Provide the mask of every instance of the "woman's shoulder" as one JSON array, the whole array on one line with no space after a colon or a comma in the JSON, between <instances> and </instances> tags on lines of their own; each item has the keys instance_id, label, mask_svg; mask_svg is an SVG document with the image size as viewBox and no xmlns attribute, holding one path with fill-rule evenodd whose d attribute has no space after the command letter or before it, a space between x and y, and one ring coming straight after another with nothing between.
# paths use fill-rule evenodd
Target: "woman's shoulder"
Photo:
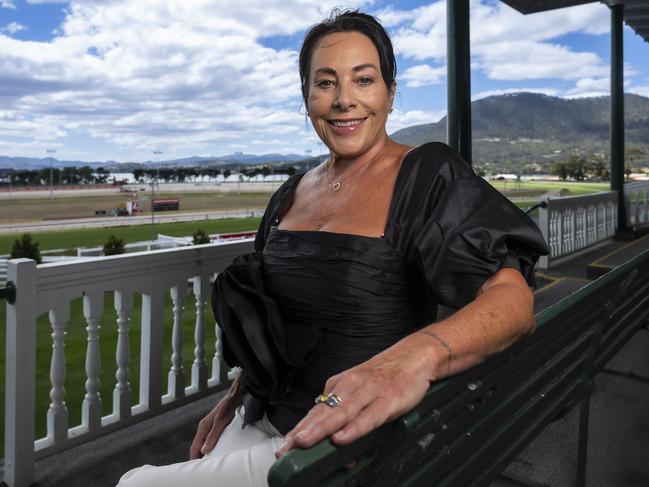
<instances>
[{"instance_id":1,"label":"woman's shoulder","mask_svg":"<svg viewBox=\"0 0 649 487\"><path fill-rule=\"evenodd\" d=\"M273 209L281 209L285 203L286 200L291 198L293 193L299 182L301 180L305 173L297 173L292 175L285 181L284 181L271 197L268 208Z\"/></svg>"},{"instance_id":2,"label":"woman's shoulder","mask_svg":"<svg viewBox=\"0 0 649 487\"><path fill-rule=\"evenodd\" d=\"M448 183L458 179L475 176L471 166L468 162L461 158L459 154L449 146L442 142L429 142L413 148L409 151L404 160L404 170L410 172L415 172L417 177L430 180L430 178L441 178Z\"/></svg>"}]
</instances>

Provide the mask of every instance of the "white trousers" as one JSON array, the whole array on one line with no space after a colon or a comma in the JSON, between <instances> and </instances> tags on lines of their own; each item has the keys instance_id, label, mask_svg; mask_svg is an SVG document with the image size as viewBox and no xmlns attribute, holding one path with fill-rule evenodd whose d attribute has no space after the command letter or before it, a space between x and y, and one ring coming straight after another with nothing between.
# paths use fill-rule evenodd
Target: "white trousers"
<instances>
[{"instance_id":1,"label":"white trousers","mask_svg":"<svg viewBox=\"0 0 649 487\"><path fill-rule=\"evenodd\" d=\"M123 475L117 487L262 487L267 486L267 475L275 459L274 453L281 445L283 438L265 417L261 420L242 429L243 421L241 408L238 408L233 420L224 430L214 449L202 458L159 467L147 465L133 469Z\"/></svg>"}]
</instances>

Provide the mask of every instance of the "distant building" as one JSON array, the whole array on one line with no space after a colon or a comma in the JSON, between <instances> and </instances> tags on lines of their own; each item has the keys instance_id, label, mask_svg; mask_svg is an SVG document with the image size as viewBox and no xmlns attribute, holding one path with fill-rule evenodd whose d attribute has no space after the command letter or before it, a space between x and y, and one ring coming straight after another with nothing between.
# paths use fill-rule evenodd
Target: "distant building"
<instances>
[{"instance_id":1,"label":"distant building","mask_svg":"<svg viewBox=\"0 0 649 487\"><path fill-rule=\"evenodd\" d=\"M508 174L505 173L501 174L497 174L490 176L490 179L495 180L518 180L519 178L520 177L516 174Z\"/></svg>"}]
</instances>

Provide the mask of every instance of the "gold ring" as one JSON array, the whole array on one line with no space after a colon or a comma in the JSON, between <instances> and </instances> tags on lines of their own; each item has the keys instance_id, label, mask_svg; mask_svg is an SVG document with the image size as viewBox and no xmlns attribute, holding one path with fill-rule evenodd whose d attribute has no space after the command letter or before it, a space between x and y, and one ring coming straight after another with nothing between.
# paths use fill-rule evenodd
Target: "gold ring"
<instances>
[{"instance_id":1,"label":"gold ring","mask_svg":"<svg viewBox=\"0 0 649 487\"><path fill-rule=\"evenodd\" d=\"M331 393L327 394L321 394L315 398L315 403L318 404L322 403L328 406L333 408L338 406L342 403L342 399L338 395Z\"/></svg>"}]
</instances>

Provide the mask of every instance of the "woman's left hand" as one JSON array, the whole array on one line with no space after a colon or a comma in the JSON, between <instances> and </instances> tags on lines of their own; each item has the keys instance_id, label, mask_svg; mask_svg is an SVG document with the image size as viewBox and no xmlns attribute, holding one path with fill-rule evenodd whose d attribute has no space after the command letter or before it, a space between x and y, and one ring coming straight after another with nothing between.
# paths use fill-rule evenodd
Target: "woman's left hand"
<instances>
[{"instance_id":1,"label":"woman's left hand","mask_svg":"<svg viewBox=\"0 0 649 487\"><path fill-rule=\"evenodd\" d=\"M407 412L420 402L435 376L433 364L446 364L446 351L431 345L431 339L420 333L414 333L367 361L330 378L325 385L324 394L334 393L343 400L337 407L331 407L325 404L316 404L302 420L286 435L284 443L276 453L278 459L293 448L308 448L329 436L332 442L339 445L347 444Z\"/></svg>"}]
</instances>

